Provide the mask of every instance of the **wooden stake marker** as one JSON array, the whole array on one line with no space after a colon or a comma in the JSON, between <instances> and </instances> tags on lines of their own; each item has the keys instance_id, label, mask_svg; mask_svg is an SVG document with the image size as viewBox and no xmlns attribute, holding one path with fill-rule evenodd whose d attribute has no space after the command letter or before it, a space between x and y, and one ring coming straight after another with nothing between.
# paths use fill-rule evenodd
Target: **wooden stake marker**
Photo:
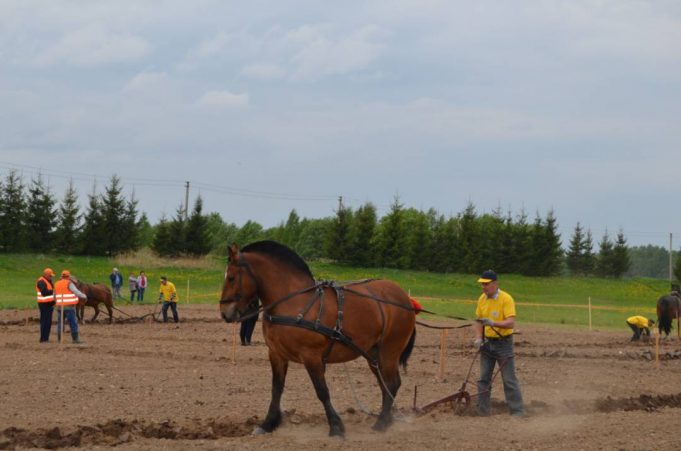
<instances>
[{"instance_id":1,"label":"wooden stake marker","mask_svg":"<svg viewBox=\"0 0 681 451\"><path fill-rule=\"evenodd\" d=\"M444 379L446 352L448 330L444 328L441 332L440 346L440 350L439 369L438 376L440 380L444 380Z\"/></svg>"}]
</instances>

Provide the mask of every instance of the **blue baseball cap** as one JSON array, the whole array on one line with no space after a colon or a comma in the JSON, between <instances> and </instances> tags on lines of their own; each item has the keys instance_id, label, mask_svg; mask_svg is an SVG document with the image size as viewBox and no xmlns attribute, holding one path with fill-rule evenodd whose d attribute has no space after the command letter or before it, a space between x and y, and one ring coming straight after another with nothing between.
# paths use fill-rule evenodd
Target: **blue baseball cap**
<instances>
[{"instance_id":1,"label":"blue baseball cap","mask_svg":"<svg viewBox=\"0 0 681 451\"><path fill-rule=\"evenodd\" d=\"M490 269L483 272L481 276L478 280L478 283L489 283L497 280L497 275L494 271Z\"/></svg>"}]
</instances>

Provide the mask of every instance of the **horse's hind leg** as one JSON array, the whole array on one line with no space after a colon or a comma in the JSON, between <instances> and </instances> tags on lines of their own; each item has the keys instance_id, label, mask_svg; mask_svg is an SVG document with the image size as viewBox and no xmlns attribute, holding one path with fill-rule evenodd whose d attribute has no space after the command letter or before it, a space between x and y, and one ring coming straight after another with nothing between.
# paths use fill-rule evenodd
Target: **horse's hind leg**
<instances>
[{"instance_id":1,"label":"horse's hind leg","mask_svg":"<svg viewBox=\"0 0 681 451\"><path fill-rule=\"evenodd\" d=\"M321 361L317 362L305 362L305 366L312 381L318 398L323 403L330 429L329 435L343 437L345 430L343 423L341 419L331 404L329 392L325 379L325 365Z\"/></svg>"},{"instance_id":2,"label":"horse's hind leg","mask_svg":"<svg viewBox=\"0 0 681 451\"><path fill-rule=\"evenodd\" d=\"M254 434L258 435L275 430L280 425L282 418L280 403L282 394L284 389L286 376L288 367L288 361L284 359L270 350L269 356L272 372L272 396L268 412L264 421L261 425L254 430Z\"/></svg>"},{"instance_id":3,"label":"horse's hind leg","mask_svg":"<svg viewBox=\"0 0 681 451\"><path fill-rule=\"evenodd\" d=\"M401 384L401 378L399 372L399 359L386 362L384 358L378 369L371 365L369 366L376 377L382 394L382 409L376 422L371 428L377 431L384 431L393 423L392 408L396 396ZM369 353L375 355L377 353Z\"/></svg>"},{"instance_id":4,"label":"horse's hind leg","mask_svg":"<svg viewBox=\"0 0 681 451\"><path fill-rule=\"evenodd\" d=\"M113 312L112 305L111 305L108 303L105 304L109 315L109 323L112 324L113 322Z\"/></svg>"}]
</instances>

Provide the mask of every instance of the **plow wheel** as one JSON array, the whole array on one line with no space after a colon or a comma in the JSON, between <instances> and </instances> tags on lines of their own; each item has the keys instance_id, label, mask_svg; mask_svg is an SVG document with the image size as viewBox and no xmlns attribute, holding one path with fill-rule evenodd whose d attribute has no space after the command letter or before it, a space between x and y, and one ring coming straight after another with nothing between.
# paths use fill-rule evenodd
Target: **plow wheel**
<instances>
[{"instance_id":1,"label":"plow wheel","mask_svg":"<svg viewBox=\"0 0 681 451\"><path fill-rule=\"evenodd\" d=\"M454 414L457 415L463 415L464 412L471 403L471 397L469 393L465 391L462 391L456 394L455 394L451 402Z\"/></svg>"}]
</instances>

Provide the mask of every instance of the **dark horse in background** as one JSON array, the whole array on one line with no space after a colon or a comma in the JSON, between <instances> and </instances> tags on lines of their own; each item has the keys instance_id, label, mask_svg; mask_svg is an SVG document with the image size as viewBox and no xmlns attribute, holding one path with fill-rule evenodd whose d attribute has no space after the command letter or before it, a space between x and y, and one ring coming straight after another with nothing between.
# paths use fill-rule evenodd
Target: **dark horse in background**
<instances>
[{"instance_id":1,"label":"dark horse in background","mask_svg":"<svg viewBox=\"0 0 681 451\"><path fill-rule=\"evenodd\" d=\"M77 314L78 320L82 323L84 320L84 314L85 306L90 306L94 308L95 313L90 322L94 322L99 314L99 304L103 303L107 310L109 315L109 323L113 323L113 302L111 289L106 285L101 283L87 284L73 278L73 280L77 288L87 296L87 300L85 303L80 302L77 307Z\"/></svg>"},{"instance_id":2,"label":"dark horse in background","mask_svg":"<svg viewBox=\"0 0 681 451\"><path fill-rule=\"evenodd\" d=\"M681 293L674 291L669 295L666 295L659 298L657 304L658 329L661 337L663 330L668 337L672 328L672 324L673 320L677 319L677 329L679 325L679 318L681 315Z\"/></svg>"},{"instance_id":3,"label":"dark horse in background","mask_svg":"<svg viewBox=\"0 0 681 451\"><path fill-rule=\"evenodd\" d=\"M360 356L365 358L378 381L382 394L382 408L373 429L384 430L393 422L391 408L401 383L399 365L405 366L414 345L415 331L415 315L408 294L395 283L384 280L366 280L339 285L329 281L316 282L307 264L292 249L272 241L260 241L248 245L240 250L234 243L229 249L229 259L220 301L221 315L226 322L238 321L246 314L249 302L256 297L261 298L263 314L263 334L268 347L272 373L272 398L266 418L253 433L259 434L273 431L282 421L280 402L290 361L304 364L318 397L324 407L332 436L344 436L344 424L332 405L325 377L325 364L351 361Z\"/></svg>"}]
</instances>

